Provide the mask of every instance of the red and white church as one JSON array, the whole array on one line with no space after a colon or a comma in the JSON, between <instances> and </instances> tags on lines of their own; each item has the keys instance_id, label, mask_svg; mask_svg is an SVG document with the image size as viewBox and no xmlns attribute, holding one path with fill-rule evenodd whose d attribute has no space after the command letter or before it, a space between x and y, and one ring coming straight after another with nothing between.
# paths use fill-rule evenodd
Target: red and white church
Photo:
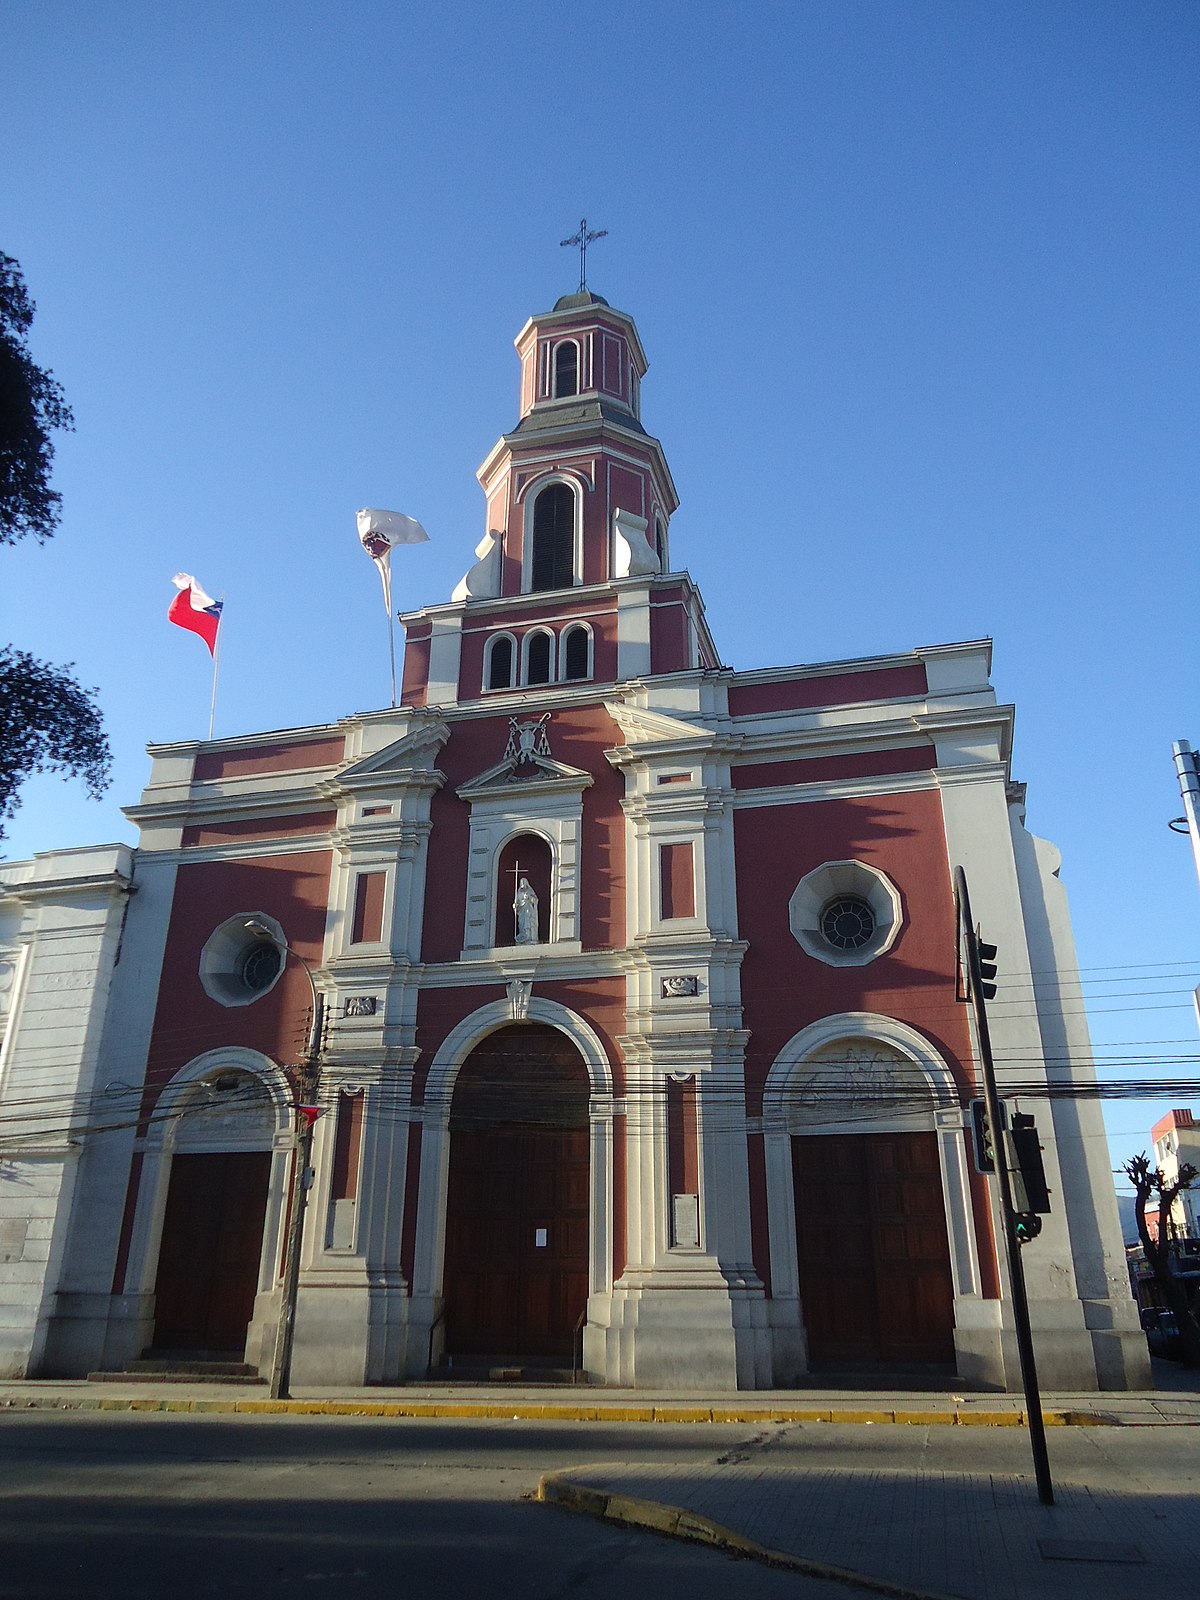
<instances>
[{"instance_id":1,"label":"red and white church","mask_svg":"<svg viewBox=\"0 0 1200 1600\"><path fill-rule=\"evenodd\" d=\"M1150 1374L1127 1278L1057 852L1024 829L1024 787L1010 778L1013 707L996 703L986 640L815 665L738 672L722 664L700 597L670 541L677 496L661 445L641 424L644 352L632 318L585 289L530 320L519 334L520 416L481 465L486 531L453 598L409 613L400 706L287 732L153 747L150 785L131 811L141 843L43 855L0 873L0 987L5 1176L0 1195L0 1371L67 1375L117 1366L144 1353L232 1353L265 1370L274 1338L293 1146L293 1083L316 985L325 1000L320 1103L295 1335L294 1382L363 1385L474 1371L582 1368L594 1384L715 1391L905 1373L994 1389L1020 1386L993 1193L975 1168L963 1113L979 1082L967 1010L958 995L952 868L961 863L1007 982L991 1026L1002 1080L1034 1096L1054 1209L1024 1258L1042 1383L1072 1390L1142 1386Z\"/></svg>"}]
</instances>

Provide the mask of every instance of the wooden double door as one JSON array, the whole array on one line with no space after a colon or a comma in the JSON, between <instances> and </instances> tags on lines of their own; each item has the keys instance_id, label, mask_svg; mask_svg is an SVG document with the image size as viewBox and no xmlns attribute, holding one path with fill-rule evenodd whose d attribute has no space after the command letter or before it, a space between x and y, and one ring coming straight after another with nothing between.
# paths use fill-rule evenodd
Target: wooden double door
<instances>
[{"instance_id":1,"label":"wooden double door","mask_svg":"<svg viewBox=\"0 0 1200 1600\"><path fill-rule=\"evenodd\" d=\"M155 1287L155 1348L233 1354L242 1355L257 1290L272 1156L270 1151L178 1154L172 1160Z\"/></svg>"},{"instance_id":2,"label":"wooden double door","mask_svg":"<svg viewBox=\"0 0 1200 1600\"><path fill-rule=\"evenodd\" d=\"M575 1327L587 1301L590 1222L590 1144L587 1117L589 1088L586 1070L574 1047L556 1030L531 1024L502 1030L479 1046L461 1070L452 1106L443 1281L446 1349L450 1355L571 1363Z\"/></svg>"},{"instance_id":3,"label":"wooden double door","mask_svg":"<svg viewBox=\"0 0 1200 1600\"><path fill-rule=\"evenodd\" d=\"M811 1365L815 1368L877 1368L953 1364L953 1288L936 1133L795 1136L792 1141L799 1285Z\"/></svg>"}]
</instances>

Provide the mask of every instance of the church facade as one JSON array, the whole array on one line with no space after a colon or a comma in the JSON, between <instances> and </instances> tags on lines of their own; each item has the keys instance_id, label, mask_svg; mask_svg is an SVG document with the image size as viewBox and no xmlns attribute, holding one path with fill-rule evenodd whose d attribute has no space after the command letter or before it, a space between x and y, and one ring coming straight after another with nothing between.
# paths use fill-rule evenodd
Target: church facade
<instances>
[{"instance_id":1,"label":"church facade","mask_svg":"<svg viewBox=\"0 0 1200 1600\"><path fill-rule=\"evenodd\" d=\"M1020 1385L995 1205L963 1127L978 1068L958 974L951 869L961 863L1005 982L991 1028L1001 1076L1037 1114L1054 1208L1024 1258L1041 1380L1048 1388L1121 1388L1148 1383L1146 1348L1128 1292L1122 1247L1056 851L1024 828L1024 788L1010 779L1013 708L996 702L986 640L816 665L739 672L722 665L696 585L671 557L676 491L661 446L640 421L645 356L633 320L585 289L521 330L519 420L480 467L487 529L453 598L409 613L400 705L328 725L153 749L137 847L39 857L0 879L0 958L8 975L2 1093L13 1182L0 1201L3 1360L9 1372L83 1373L154 1352L233 1352L265 1370L276 1328L293 1143L293 1082L317 989L324 998L318 1119L295 1335L294 1382L360 1385L475 1371L579 1369L598 1384L681 1389L767 1388L886 1372L1002 1389Z\"/></svg>"}]
</instances>

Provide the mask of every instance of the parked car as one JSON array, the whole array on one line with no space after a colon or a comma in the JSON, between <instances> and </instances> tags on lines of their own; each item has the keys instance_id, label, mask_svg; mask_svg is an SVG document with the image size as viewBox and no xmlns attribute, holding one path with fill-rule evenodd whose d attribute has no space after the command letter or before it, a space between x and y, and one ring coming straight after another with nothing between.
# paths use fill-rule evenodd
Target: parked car
<instances>
[{"instance_id":1,"label":"parked car","mask_svg":"<svg viewBox=\"0 0 1200 1600\"><path fill-rule=\"evenodd\" d=\"M1150 1354L1173 1359L1183 1359L1183 1340L1173 1311L1161 1308L1148 1308L1141 1312L1141 1323L1146 1335Z\"/></svg>"}]
</instances>

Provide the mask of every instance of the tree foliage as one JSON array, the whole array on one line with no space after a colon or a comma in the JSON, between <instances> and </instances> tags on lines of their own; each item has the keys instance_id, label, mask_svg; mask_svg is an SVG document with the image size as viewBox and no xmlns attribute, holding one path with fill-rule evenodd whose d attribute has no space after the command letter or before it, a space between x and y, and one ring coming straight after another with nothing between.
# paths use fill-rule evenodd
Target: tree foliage
<instances>
[{"instance_id":1,"label":"tree foliage","mask_svg":"<svg viewBox=\"0 0 1200 1600\"><path fill-rule=\"evenodd\" d=\"M60 518L61 496L49 486L54 451L50 436L52 429L72 429L73 417L57 379L34 362L28 348L28 336L35 310L17 261L0 252L0 543L13 543L29 534L41 541L53 534Z\"/></svg>"},{"instance_id":2,"label":"tree foliage","mask_svg":"<svg viewBox=\"0 0 1200 1600\"><path fill-rule=\"evenodd\" d=\"M60 517L60 497L49 484L53 453L50 430L71 427L74 421L57 380L33 361L27 345L34 309L17 262L0 251L0 544L11 544L31 533L40 542L54 533ZM109 781L111 753L94 699L96 690L81 688L68 667L56 667L10 645L0 647L0 838L17 805L16 790L29 774L58 770L81 778L89 795L98 797Z\"/></svg>"},{"instance_id":3,"label":"tree foliage","mask_svg":"<svg viewBox=\"0 0 1200 1600\"><path fill-rule=\"evenodd\" d=\"M54 667L10 646L0 648L0 833L17 806L16 789L29 774L58 770L81 778L89 795L97 799L109 781L111 753L94 700L96 690L81 688L67 668Z\"/></svg>"},{"instance_id":4,"label":"tree foliage","mask_svg":"<svg viewBox=\"0 0 1200 1600\"><path fill-rule=\"evenodd\" d=\"M1169 1307L1174 1312L1181 1335L1186 1365L1200 1368L1200 1326L1187 1302L1184 1286L1172 1268L1170 1212L1179 1193L1193 1186L1200 1174L1194 1164L1180 1163L1174 1180L1169 1182L1161 1168L1151 1165L1145 1152L1124 1163L1123 1170L1135 1187L1136 1223L1146 1259ZM1158 1238L1152 1238L1146 1219L1146 1206L1152 1196L1158 1196Z\"/></svg>"}]
</instances>

